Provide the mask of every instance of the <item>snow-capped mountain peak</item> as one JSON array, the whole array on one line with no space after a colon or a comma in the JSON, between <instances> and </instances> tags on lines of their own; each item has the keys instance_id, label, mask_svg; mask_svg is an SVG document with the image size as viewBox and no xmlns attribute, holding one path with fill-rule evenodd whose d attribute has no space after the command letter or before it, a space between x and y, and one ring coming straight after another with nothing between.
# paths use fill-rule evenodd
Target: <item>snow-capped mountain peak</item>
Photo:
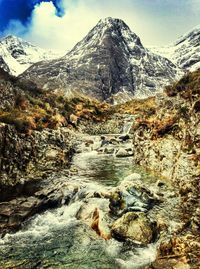
<instances>
[{"instance_id":1,"label":"snow-capped mountain peak","mask_svg":"<svg viewBox=\"0 0 200 269\"><path fill-rule=\"evenodd\" d=\"M0 66L11 74L16 76L20 74L33 64L37 62L50 59L56 58L59 56L55 53L38 47L18 37L11 35L5 37L0 40L0 56L2 60L0 64Z\"/></svg>"},{"instance_id":2,"label":"snow-capped mountain peak","mask_svg":"<svg viewBox=\"0 0 200 269\"><path fill-rule=\"evenodd\" d=\"M183 35L177 40L176 41L174 44L176 46L187 40L193 41L197 41L200 42L200 24L198 25L191 30L187 32L187 33Z\"/></svg>"},{"instance_id":3,"label":"snow-capped mountain peak","mask_svg":"<svg viewBox=\"0 0 200 269\"><path fill-rule=\"evenodd\" d=\"M175 42L174 43L167 46L150 48L151 51L160 55L168 58L169 59L180 68L189 71L194 71L200 69L200 25L197 25L196 27L182 36Z\"/></svg>"},{"instance_id":4,"label":"snow-capped mountain peak","mask_svg":"<svg viewBox=\"0 0 200 269\"><path fill-rule=\"evenodd\" d=\"M120 19L107 18L99 21L95 27L68 53L62 58L44 63L37 63L20 76L24 79L31 79L38 83L39 86L45 90L52 90L56 91L61 90L66 94L74 92L79 92L96 98L100 100L115 100L115 96L124 96L124 100L120 100L125 102L125 95L129 98L134 95L142 97L149 95L154 95L156 91L160 90L167 84L177 78L178 71L175 65L167 59L152 53L142 45L139 37ZM118 93L124 93L121 95Z\"/></svg>"},{"instance_id":5,"label":"snow-capped mountain peak","mask_svg":"<svg viewBox=\"0 0 200 269\"><path fill-rule=\"evenodd\" d=\"M136 34L132 32L128 26L123 20L111 18L112 17L107 17L109 18L102 19L98 22L96 26L89 32L87 36L74 47L67 55L67 57L74 58L79 58L83 54L93 52L90 50L96 50L96 48L102 46L106 47L108 42L112 39L112 40L117 39L123 40L120 45L124 44L123 45L130 51L137 45L138 46L139 45L142 49L143 47L140 40L140 39Z\"/></svg>"}]
</instances>

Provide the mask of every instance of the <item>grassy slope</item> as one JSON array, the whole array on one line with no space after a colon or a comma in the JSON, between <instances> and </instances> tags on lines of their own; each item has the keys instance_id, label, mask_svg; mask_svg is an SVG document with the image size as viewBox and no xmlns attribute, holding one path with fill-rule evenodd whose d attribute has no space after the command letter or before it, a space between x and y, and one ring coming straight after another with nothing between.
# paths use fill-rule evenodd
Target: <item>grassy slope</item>
<instances>
[{"instance_id":1,"label":"grassy slope","mask_svg":"<svg viewBox=\"0 0 200 269\"><path fill-rule=\"evenodd\" d=\"M20 84L17 79L10 76L0 69L1 100L0 103L0 122L15 125L18 131L26 133L31 133L32 130L41 130L45 128L56 128L60 126L69 126L75 121L88 120L96 122L102 121L108 115L109 104L101 103L95 100L81 96L73 97L70 98L64 97L64 93L60 92L58 94L52 93L47 93L36 87L33 83L27 82ZM4 100L5 96L8 100Z\"/></svg>"}]
</instances>

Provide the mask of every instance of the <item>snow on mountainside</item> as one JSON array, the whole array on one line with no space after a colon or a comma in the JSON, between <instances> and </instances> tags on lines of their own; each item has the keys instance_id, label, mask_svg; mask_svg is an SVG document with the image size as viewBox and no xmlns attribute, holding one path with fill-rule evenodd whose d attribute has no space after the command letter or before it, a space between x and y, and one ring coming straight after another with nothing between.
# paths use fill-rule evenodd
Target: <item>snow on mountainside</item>
<instances>
[{"instance_id":1,"label":"snow on mountainside","mask_svg":"<svg viewBox=\"0 0 200 269\"><path fill-rule=\"evenodd\" d=\"M151 51L165 57L169 59L175 64L181 68L186 70L193 71L200 69L200 25L196 27L191 31L184 35L180 38L173 44L172 45L166 46L159 48L158 47L150 48Z\"/></svg>"},{"instance_id":2,"label":"snow on mountainside","mask_svg":"<svg viewBox=\"0 0 200 269\"><path fill-rule=\"evenodd\" d=\"M30 43L25 41L20 38L13 36L8 36L0 40L0 65L3 69L11 74L16 76L22 73L23 72L33 64L40 61L45 60L47 60L59 57L56 53L42 49L38 47L33 45Z\"/></svg>"},{"instance_id":3,"label":"snow on mountainside","mask_svg":"<svg viewBox=\"0 0 200 269\"><path fill-rule=\"evenodd\" d=\"M81 41L68 53L63 57L52 61L36 63L21 75L21 79L29 79L34 81L39 86L45 90L62 90L66 94L74 92L80 92L96 98L100 100L107 100L114 101L115 96L120 96L122 102L134 96L140 97L153 95L158 91L162 90L163 86L171 82L175 79L180 76L181 72L172 62L165 58L151 52L143 46L138 36L130 30L130 29L122 20L110 18L106 18L98 23L88 34L85 38Z\"/></svg>"}]
</instances>

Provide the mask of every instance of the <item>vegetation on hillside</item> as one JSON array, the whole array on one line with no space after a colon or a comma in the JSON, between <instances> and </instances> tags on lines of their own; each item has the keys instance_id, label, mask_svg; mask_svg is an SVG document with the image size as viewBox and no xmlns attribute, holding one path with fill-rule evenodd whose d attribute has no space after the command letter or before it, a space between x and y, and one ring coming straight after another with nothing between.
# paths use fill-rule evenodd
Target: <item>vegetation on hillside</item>
<instances>
[{"instance_id":1,"label":"vegetation on hillside","mask_svg":"<svg viewBox=\"0 0 200 269\"><path fill-rule=\"evenodd\" d=\"M119 112L129 113L135 115L135 119L136 119L134 127L136 129L141 127L149 129L152 135L152 140L169 134L176 136L176 138L181 139L185 137L186 144L191 146L195 144L199 146L199 141L196 141L195 134L192 135L195 137L192 137L191 131L187 133L188 128L192 126L194 127L199 122L200 100L200 70L195 72L186 74L182 79L170 86L166 87L164 92L166 96L162 95L141 100L133 100L121 105L116 106L116 111Z\"/></svg>"},{"instance_id":2,"label":"vegetation on hillside","mask_svg":"<svg viewBox=\"0 0 200 269\"><path fill-rule=\"evenodd\" d=\"M0 111L0 122L2 122L10 124L14 124L18 131L28 133L32 130L41 130L44 128L56 128L60 126L77 125L78 121L83 120L91 120L97 122L103 120L103 119L108 108L108 104L101 104L97 101L82 97L65 98L63 95L49 94L45 94L39 98L26 94L16 96L15 105L14 107L9 109Z\"/></svg>"},{"instance_id":3,"label":"vegetation on hillside","mask_svg":"<svg viewBox=\"0 0 200 269\"><path fill-rule=\"evenodd\" d=\"M54 93L45 92L38 88L33 82L27 81L19 84L18 80L1 70L0 75L0 84L2 97L0 103L0 122L14 125L18 131L30 134L34 130L41 130L45 128L57 128L60 126L77 126L79 122L88 120L96 122L103 121L107 116L109 108L109 105L105 103L101 103L93 99L84 97L80 95L75 97L67 98L62 92ZM7 95L7 99L3 98Z\"/></svg>"},{"instance_id":4,"label":"vegetation on hillside","mask_svg":"<svg viewBox=\"0 0 200 269\"><path fill-rule=\"evenodd\" d=\"M125 114L125 113L135 115L135 123L134 128L138 128L142 126L151 130L152 138L155 139L170 133L181 138L183 134L177 131L191 122L191 116L200 111L200 71L195 72L186 74L181 80L170 86L167 86L165 90L165 96L150 97L142 100L136 99L123 104L112 107L105 103L101 103L96 100L80 96L66 98L62 92L56 93L45 92L36 86L33 82L27 81L20 82L15 78L8 75L4 72L0 72L0 81L4 81L2 88L5 87L5 81L9 81L9 89L13 87L14 93L9 95L14 99L12 105L0 109L0 122L2 122L15 125L20 132L31 133L32 130L41 130L44 128L56 128L60 126L77 126L78 122L87 121L96 122L96 123L105 121L111 115L116 113ZM188 144L190 139L188 138Z\"/></svg>"}]
</instances>

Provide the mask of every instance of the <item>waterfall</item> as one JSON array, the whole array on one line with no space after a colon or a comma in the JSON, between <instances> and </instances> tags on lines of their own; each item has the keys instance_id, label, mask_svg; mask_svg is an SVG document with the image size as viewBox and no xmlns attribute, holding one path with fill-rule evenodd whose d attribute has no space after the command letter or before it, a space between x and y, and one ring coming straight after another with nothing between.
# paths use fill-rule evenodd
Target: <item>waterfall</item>
<instances>
[{"instance_id":1,"label":"waterfall","mask_svg":"<svg viewBox=\"0 0 200 269\"><path fill-rule=\"evenodd\" d=\"M128 118L125 118L125 120L124 125L122 130L122 134L126 135L129 134L130 131L132 127L133 123L133 116L132 115L130 116L129 114Z\"/></svg>"}]
</instances>

